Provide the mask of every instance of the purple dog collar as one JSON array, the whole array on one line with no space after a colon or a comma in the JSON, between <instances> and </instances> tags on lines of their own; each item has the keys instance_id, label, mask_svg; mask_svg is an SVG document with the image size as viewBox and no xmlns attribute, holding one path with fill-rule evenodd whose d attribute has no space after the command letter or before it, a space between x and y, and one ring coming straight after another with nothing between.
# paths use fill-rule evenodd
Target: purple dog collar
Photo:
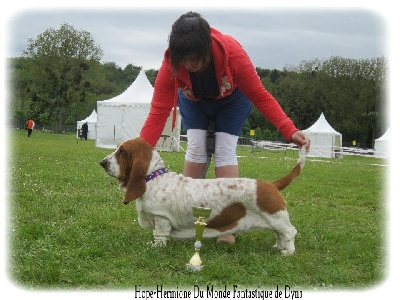
<instances>
[{"instance_id":1,"label":"purple dog collar","mask_svg":"<svg viewBox=\"0 0 400 300\"><path fill-rule=\"evenodd\" d=\"M158 176L169 172L169 170L165 168L160 168L162 169L159 169L153 172L145 177L145 181L147 182L157 177Z\"/></svg>"}]
</instances>

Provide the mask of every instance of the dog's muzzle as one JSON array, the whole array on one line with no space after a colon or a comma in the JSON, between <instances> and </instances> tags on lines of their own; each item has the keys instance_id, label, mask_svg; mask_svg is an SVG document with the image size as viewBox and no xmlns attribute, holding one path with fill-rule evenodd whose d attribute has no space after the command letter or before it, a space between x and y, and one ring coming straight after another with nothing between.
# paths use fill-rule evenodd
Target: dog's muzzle
<instances>
[{"instance_id":1,"label":"dog's muzzle","mask_svg":"<svg viewBox=\"0 0 400 300\"><path fill-rule=\"evenodd\" d=\"M104 160L100 161L100 165L106 170L108 169L109 162L107 161L109 160L103 159Z\"/></svg>"}]
</instances>

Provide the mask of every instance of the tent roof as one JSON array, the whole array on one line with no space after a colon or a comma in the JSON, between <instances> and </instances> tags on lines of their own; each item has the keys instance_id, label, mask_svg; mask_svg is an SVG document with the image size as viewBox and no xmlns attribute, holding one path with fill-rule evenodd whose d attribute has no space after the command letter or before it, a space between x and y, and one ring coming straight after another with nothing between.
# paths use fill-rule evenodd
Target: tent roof
<instances>
[{"instance_id":1,"label":"tent roof","mask_svg":"<svg viewBox=\"0 0 400 300\"><path fill-rule=\"evenodd\" d=\"M390 139L390 126L385 133L379 138L374 141L386 141Z\"/></svg>"},{"instance_id":2,"label":"tent roof","mask_svg":"<svg viewBox=\"0 0 400 300\"><path fill-rule=\"evenodd\" d=\"M307 129L303 130L304 132L308 132L327 133L332 133L340 135L340 133L335 130L328 122L325 117L323 113L322 112L319 118L312 126Z\"/></svg>"},{"instance_id":3,"label":"tent roof","mask_svg":"<svg viewBox=\"0 0 400 300\"><path fill-rule=\"evenodd\" d=\"M83 120L77 122L80 122L84 123L87 122L97 122L97 114L95 109L94 109L91 114L92 115L90 115L86 118Z\"/></svg>"},{"instance_id":4,"label":"tent roof","mask_svg":"<svg viewBox=\"0 0 400 300\"><path fill-rule=\"evenodd\" d=\"M146 75L144 70L142 69L135 80L124 92L119 95L107 100L99 101L99 103L103 102L107 103L108 102L117 102L146 103L150 103L152 98L153 92L153 88L150 83Z\"/></svg>"}]
</instances>

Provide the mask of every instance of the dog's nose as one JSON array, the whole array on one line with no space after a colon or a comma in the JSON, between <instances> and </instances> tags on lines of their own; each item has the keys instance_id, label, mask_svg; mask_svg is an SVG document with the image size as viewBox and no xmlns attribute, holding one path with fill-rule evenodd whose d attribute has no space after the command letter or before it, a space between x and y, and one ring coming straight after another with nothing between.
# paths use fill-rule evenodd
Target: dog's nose
<instances>
[{"instance_id":1,"label":"dog's nose","mask_svg":"<svg viewBox=\"0 0 400 300\"><path fill-rule=\"evenodd\" d=\"M107 160L106 159L102 159L104 160L100 161L100 164L105 170L107 166Z\"/></svg>"}]
</instances>

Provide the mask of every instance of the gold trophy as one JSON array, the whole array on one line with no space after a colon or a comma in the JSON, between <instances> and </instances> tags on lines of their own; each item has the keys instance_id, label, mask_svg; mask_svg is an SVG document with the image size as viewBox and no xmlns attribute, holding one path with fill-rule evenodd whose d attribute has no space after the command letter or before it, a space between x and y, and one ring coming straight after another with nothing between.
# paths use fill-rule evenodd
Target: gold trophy
<instances>
[{"instance_id":1,"label":"gold trophy","mask_svg":"<svg viewBox=\"0 0 400 300\"><path fill-rule=\"evenodd\" d=\"M201 240L202 238L205 227L207 224L204 222L205 218L209 217L211 213L211 209L210 208L200 207L192 207L193 213L194 216L197 217L197 221L194 223L196 232L195 239L194 248L195 246L195 253L187 265L187 268L194 271L199 271L203 268L202 262L200 258L200 250L202 246Z\"/></svg>"}]
</instances>

